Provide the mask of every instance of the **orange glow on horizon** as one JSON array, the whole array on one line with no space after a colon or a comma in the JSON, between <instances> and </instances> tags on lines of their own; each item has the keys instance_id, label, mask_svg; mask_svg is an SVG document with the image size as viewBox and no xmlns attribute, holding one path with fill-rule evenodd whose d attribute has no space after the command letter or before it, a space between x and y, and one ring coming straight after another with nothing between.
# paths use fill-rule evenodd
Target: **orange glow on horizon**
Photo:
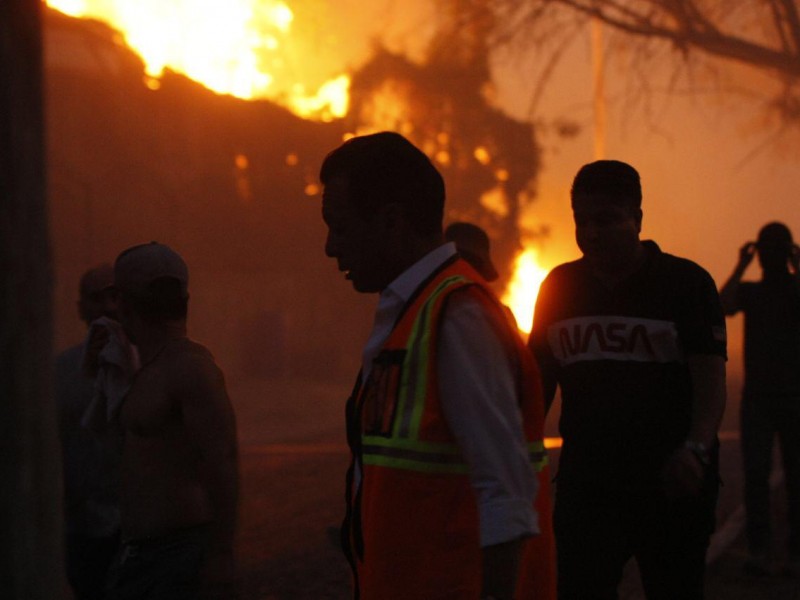
<instances>
[{"instance_id":1,"label":"orange glow on horizon","mask_svg":"<svg viewBox=\"0 0 800 600\"><path fill-rule=\"evenodd\" d=\"M296 75L286 66L294 46L291 31L295 14L282 0L227 0L223 2L209 2L202 0L45 0L47 5L72 17L98 19L121 32L127 45L139 54L145 64L145 85L154 91L159 88L159 80L167 68L183 74L219 94L227 94L244 99L268 99L284 106L302 118L325 121L344 117L348 112L350 77L346 74L337 75L318 86L296 80Z\"/></svg>"},{"instance_id":2,"label":"orange glow on horizon","mask_svg":"<svg viewBox=\"0 0 800 600\"><path fill-rule=\"evenodd\" d=\"M515 259L513 275L502 297L502 302L509 306L516 320L519 330L527 333L531 331L533 320L533 313L540 286L549 271L539 264L537 251L529 247L521 251Z\"/></svg>"}]
</instances>

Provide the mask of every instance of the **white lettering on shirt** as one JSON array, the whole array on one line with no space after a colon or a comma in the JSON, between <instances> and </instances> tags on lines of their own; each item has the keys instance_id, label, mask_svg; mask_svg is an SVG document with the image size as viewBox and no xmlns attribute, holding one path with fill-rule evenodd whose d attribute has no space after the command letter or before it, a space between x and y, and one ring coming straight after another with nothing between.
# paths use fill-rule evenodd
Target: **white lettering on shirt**
<instances>
[{"instance_id":1,"label":"white lettering on shirt","mask_svg":"<svg viewBox=\"0 0 800 600\"><path fill-rule=\"evenodd\" d=\"M674 322L668 321L617 316L588 316L557 321L548 327L548 341L553 354L562 366L584 361L608 360L665 363L682 361L683 353L679 344L677 332Z\"/></svg>"}]
</instances>

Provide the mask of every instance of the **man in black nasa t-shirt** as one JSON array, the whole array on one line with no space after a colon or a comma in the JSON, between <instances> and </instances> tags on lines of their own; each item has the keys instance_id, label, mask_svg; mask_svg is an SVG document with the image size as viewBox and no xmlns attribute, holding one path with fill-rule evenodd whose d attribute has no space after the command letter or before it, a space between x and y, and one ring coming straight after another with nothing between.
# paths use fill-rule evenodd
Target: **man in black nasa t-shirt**
<instances>
[{"instance_id":1,"label":"man in black nasa t-shirt","mask_svg":"<svg viewBox=\"0 0 800 600\"><path fill-rule=\"evenodd\" d=\"M529 345L540 363L547 401L551 403L557 386L561 387L562 409L560 429L564 441L557 480L555 515L560 599L615 598L625 562L633 556L637 558L647 598L702 599L706 547L713 528L718 487L717 432L725 404L725 323L715 285L709 274L694 262L663 253L654 242L639 240L642 219L640 178L634 167L618 161L599 161L584 166L573 181L572 202L577 242L584 258L555 268L541 286Z\"/></svg>"}]
</instances>

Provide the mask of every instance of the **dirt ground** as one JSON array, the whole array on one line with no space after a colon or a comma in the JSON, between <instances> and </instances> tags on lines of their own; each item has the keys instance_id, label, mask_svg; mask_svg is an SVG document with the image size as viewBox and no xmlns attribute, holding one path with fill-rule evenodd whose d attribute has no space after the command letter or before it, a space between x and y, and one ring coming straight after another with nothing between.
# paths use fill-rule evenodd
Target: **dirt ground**
<instances>
[{"instance_id":1,"label":"dirt ground","mask_svg":"<svg viewBox=\"0 0 800 600\"><path fill-rule=\"evenodd\" d=\"M241 444L242 491L241 523L238 548L240 571L239 597L243 600L343 600L351 597L349 567L329 534L329 528L338 526L344 511L343 484L348 458L343 431L343 405L350 386L345 382L329 384L305 382L260 382L230 388L237 411ZM800 600L800 582L784 577L753 578L742 573L741 566L745 556L744 543L736 521L741 499L741 474L737 431L723 428L721 461L723 482L718 510L718 537L711 541L715 559L708 569L707 600ZM634 564L630 564L620 589L620 600L637 600L643 597ZM779 491L775 496L775 518L785 522L785 500ZM777 525L778 535L785 537L785 527ZM551 461L557 465L558 454L551 451Z\"/></svg>"},{"instance_id":2,"label":"dirt ground","mask_svg":"<svg viewBox=\"0 0 800 600\"><path fill-rule=\"evenodd\" d=\"M281 600L344 599L350 596L350 570L340 551L329 538L326 529L338 525L343 514L343 475L348 459L343 451L323 452L313 455L301 455L245 453L242 462L243 495L241 532L239 540L240 592L242 600Z\"/></svg>"},{"instance_id":3,"label":"dirt ground","mask_svg":"<svg viewBox=\"0 0 800 600\"><path fill-rule=\"evenodd\" d=\"M322 383L303 381L273 381L231 385L230 392L237 414L241 450L241 521L238 542L239 576L239 595L242 600L281 600L344 599L350 597L350 570L340 551L329 537L328 528L339 526L344 510L344 474L349 460L343 432L344 403L349 389L348 382Z\"/></svg>"}]
</instances>

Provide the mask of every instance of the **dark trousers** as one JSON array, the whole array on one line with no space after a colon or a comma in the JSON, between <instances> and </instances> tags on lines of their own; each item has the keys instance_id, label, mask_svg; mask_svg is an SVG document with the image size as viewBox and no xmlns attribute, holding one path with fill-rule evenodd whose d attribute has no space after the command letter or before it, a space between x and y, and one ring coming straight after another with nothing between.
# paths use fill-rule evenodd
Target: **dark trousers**
<instances>
[{"instance_id":1,"label":"dark trousers","mask_svg":"<svg viewBox=\"0 0 800 600\"><path fill-rule=\"evenodd\" d=\"M558 596L560 600L615 600L625 564L634 556L637 560L645 593L649 600L695 600L703 598L706 550L714 525L714 514L718 491L717 473L709 473L705 488L700 496L676 501L668 500L659 489L599 488L595 486L558 483L554 513L558 566Z\"/></svg>"},{"instance_id":2,"label":"dark trousers","mask_svg":"<svg viewBox=\"0 0 800 600\"><path fill-rule=\"evenodd\" d=\"M68 580L73 591L76 600L103 600L105 593L107 574L119 545L119 533L103 537L96 537L71 533L67 533L66 538L66 568Z\"/></svg>"},{"instance_id":3,"label":"dark trousers","mask_svg":"<svg viewBox=\"0 0 800 600\"><path fill-rule=\"evenodd\" d=\"M205 560L207 541L207 529L203 527L185 529L159 537L122 543L109 575L109 584L107 600L197 600L201 591L201 579Z\"/></svg>"},{"instance_id":4,"label":"dark trousers","mask_svg":"<svg viewBox=\"0 0 800 600\"><path fill-rule=\"evenodd\" d=\"M741 443L745 480L746 530L749 550L752 554L767 555L771 552L770 494L769 479L772 466L773 445L776 434L779 441L788 498L789 551L792 556L800 557L800 398L763 396L744 394L741 411Z\"/></svg>"}]
</instances>

